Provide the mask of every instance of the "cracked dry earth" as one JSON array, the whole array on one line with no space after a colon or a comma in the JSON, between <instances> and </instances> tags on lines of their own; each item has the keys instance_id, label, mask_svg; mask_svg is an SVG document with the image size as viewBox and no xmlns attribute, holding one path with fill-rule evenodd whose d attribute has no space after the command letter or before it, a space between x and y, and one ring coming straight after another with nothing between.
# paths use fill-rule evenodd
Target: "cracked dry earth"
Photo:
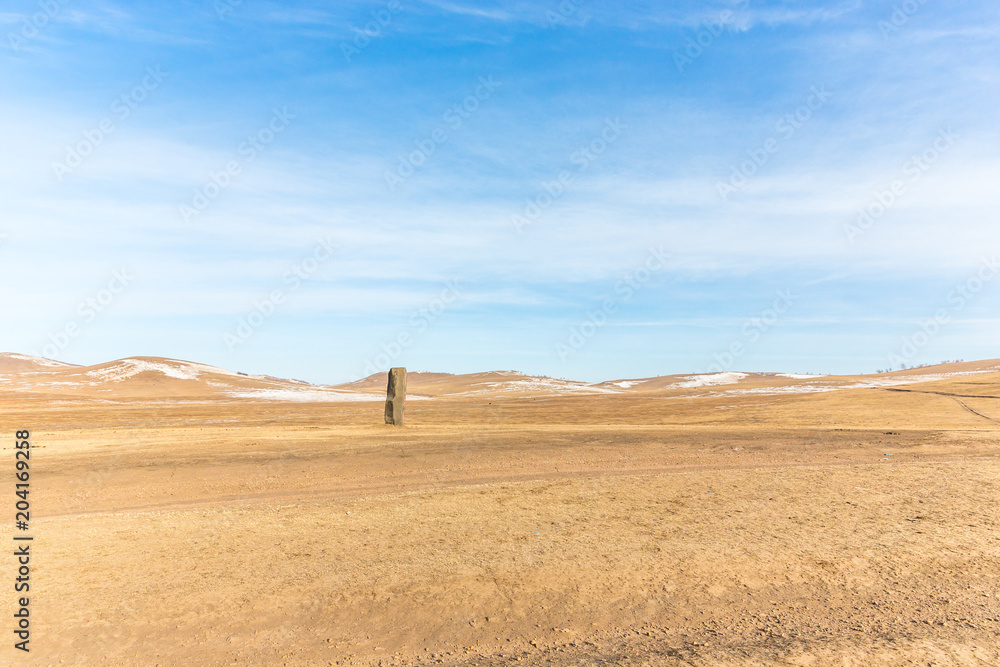
<instances>
[{"instance_id":1,"label":"cracked dry earth","mask_svg":"<svg viewBox=\"0 0 1000 667\"><path fill-rule=\"evenodd\" d=\"M247 401L53 401L4 398L0 414L5 430L32 429L33 545L32 654L16 656L9 640L0 647L0 663L32 665L705 665L895 666L1000 665L1000 449L998 376L990 375L976 389L939 385L948 394L861 389L802 396L666 399L637 396L515 397L425 400L409 405L407 427L380 426L381 403L282 404Z\"/></svg>"}]
</instances>

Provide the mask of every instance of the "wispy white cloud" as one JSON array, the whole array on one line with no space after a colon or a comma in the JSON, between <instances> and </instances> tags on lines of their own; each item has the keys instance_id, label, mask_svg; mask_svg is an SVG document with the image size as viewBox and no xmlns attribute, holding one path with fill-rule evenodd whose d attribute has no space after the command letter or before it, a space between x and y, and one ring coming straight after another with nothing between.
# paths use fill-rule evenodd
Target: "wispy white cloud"
<instances>
[{"instance_id":1,"label":"wispy white cloud","mask_svg":"<svg viewBox=\"0 0 1000 667\"><path fill-rule=\"evenodd\" d=\"M497 6L492 8L484 7L484 3L468 4L463 4L459 2L448 2L444 0L423 0L424 4L431 6L443 12L482 19L486 19L503 22L508 22L516 20L523 20L528 14L537 16L538 10L530 11L530 5L523 3L509 3L510 9Z\"/></svg>"},{"instance_id":2,"label":"wispy white cloud","mask_svg":"<svg viewBox=\"0 0 1000 667\"><path fill-rule=\"evenodd\" d=\"M880 14L857 3L680 3L672 8L583 2L573 20L592 27L585 44L574 29L542 30L546 7L525 3L481 4L444 0L407 6L392 34L356 63L344 63L332 38L351 34L371 5L242 5L229 22L157 17L126 5L82 5L43 41L45 56L22 57L1 76L8 94L0 105L0 193L6 202L0 268L4 303L31 325L18 344L35 344L118 266L133 266L141 278L79 349L89 354L131 338L150 341L146 353L170 353L181 330L198 344L190 356L212 360L196 350L221 349L220 332L323 238L334 237L340 250L295 296L248 350L297 358L297 351L336 333L346 356L362 356L452 277L468 284L447 325L428 336L427 348L477 359L487 368L504 353L536 360L552 353L535 339L562 337L563 329L642 262L650 246L666 250L671 264L629 307L589 358L624 359L642 346L643 326L705 326L723 332L789 279L814 291L807 310L787 321L806 336L843 334L861 346L876 329L931 312L955 276L975 269L983 253L1000 247L996 107L995 19L939 18L930 4L887 44L875 26ZM51 166L109 113L109 105L148 60L165 63L171 77L61 183ZM855 244L848 243L842 228L948 125L962 137ZM299 115L293 125L250 160L202 213L184 221L177 210L230 161L242 159L237 145L286 102ZM800 108L811 86L827 83L835 95L725 202L717 184L775 133L775 122ZM510 218L562 170L575 169L574 154L598 140L605 118L620 116L630 127L519 235ZM734 25L745 34L721 36L697 67L681 76L649 53L675 47L688 31L727 6L743 18ZM443 125L449 135L397 192L387 190L383 173ZM442 117L492 71L504 87L453 130ZM498 339L489 358L454 342L482 329ZM235 27L256 45L251 50L231 39ZM702 345L677 333L676 348ZM969 332L985 318L969 310ZM856 299L836 294L860 286Z\"/></svg>"}]
</instances>

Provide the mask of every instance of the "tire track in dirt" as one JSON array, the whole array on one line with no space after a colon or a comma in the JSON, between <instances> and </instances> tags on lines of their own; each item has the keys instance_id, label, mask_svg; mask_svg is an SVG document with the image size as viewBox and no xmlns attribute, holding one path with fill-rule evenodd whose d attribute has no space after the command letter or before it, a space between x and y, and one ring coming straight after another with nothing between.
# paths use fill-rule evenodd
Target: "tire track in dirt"
<instances>
[{"instance_id":1,"label":"tire track in dirt","mask_svg":"<svg viewBox=\"0 0 1000 667\"><path fill-rule=\"evenodd\" d=\"M892 388L887 388L887 391L891 391L911 393L918 393L940 395L950 398L960 405L965 410L975 415L996 423L1000 423L1000 420L993 418L978 411L959 399L964 398L976 398L1000 400L1000 396L969 395L938 391Z\"/></svg>"},{"instance_id":2,"label":"tire track in dirt","mask_svg":"<svg viewBox=\"0 0 1000 667\"><path fill-rule=\"evenodd\" d=\"M853 466L880 466L883 462L850 461L761 463L756 465L728 464L684 465L666 467L625 469L599 469L513 475L473 475L450 479L379 484L316 491L292 490L229 495L193 500L164 502L76 512L55 513L38 515L35 520L70 518L104 514L137 513L182 510L214 506L248 505L259 502L272 501L305 502L316 500L344 499L398 495L417 492L507 483L516 484L529 482L571 480L591 478L664 475L716 470L746 470L800 468L823 468ZM957 454L939 457L923 457L920 462L938 462L943 463L966 460Z\"/></svg>"},{"instance_id":3,"label":"tire track in dirt","mask_svg":"<svg viewBox=\"0 0 1000 667\"><path fill-rule=\"evenodd\" d=\"M990 395L975 395L961 394L949 392L927 390L907 389L892 387L884 388L887 391L913 393L920 393L940 395L951 397L976 398L1000 400L1000 396Z\"/></svg>"},{"instance_id":4,"label":"tire track in dirt","mask_svg":"<svg viewBox=\"0 0 1000 667\"><path fill-rule=\"evenodd\" d=\"M1000 420L995 419L984 414L976 410L958 398L954 396L950 397L956 401L959 405L969 412L978 416L984 418L993 422L1000 422Z\"/></svg>"}]
</instances>

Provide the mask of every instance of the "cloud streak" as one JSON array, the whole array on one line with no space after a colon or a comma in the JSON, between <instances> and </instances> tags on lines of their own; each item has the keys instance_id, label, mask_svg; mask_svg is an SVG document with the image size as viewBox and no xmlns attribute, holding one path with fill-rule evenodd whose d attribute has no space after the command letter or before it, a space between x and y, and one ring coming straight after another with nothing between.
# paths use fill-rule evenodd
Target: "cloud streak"
<instances>
[{"instance_id":1,"label":"cloud streak","mask_svg":"<svg viewBox=\"0 0 1000 667\"><path fill-rule=\"evenodd\" d=\"M860 351L852 363L842 349L883 351L903 324L933 315L937 297L1000 243L997 224L1000 135L995 128L998 74L997 15L984 1L948 13L928 3L886 41L877 28L886 11L857 3L679 3L670 8L583 1L565 24L546 25L545 7L529 3L471 3L454 0L405 4L378 40L349 62L339 49L380 4L240 4L231 15L163 15L156 8L80 1L22 53L1 52L0 86L11 92L0 104L0 191L6 203L0 271L4 303L24 321L24 330L0 335L0 348L22 351L71 316L75 304L119 266L135 267L137 278L113 309L67 349L68 361L92 361L138 353L185 357L243 368L331 382L344 379L450 278L465 280L462 299L404 354L452 371L510 367L588 377L695 371L733 335L725 329L760 310L777 289L804 287L793 315L740 361L752 366L774 358L774 340L800 365L772 370L871 370ZM341 250L235 353L222 347L218 336L320 238L335 237ZM607 290L637 265L649 247L664 247L672 260L613 321L563 366L551 350ZM161 64L170 77L60 183L51 166L108 114L111 101L132 88L146 65ZM961 136L854 245L845 240L843 228L948 126ZM503 83L395 192L387 191L384 174L442 124L442 115L490 75ZM512 231L510 219L596 137L609 117L629 127L571 180L523 235ZM185 219L177 210L239 154L240 144L286 106L296 117L197 215ZM771 137L783 117L799 108L814 85L834 94L724 202L716 185ZM970 311L920 354L973 358L990 319ZM737 19L681 74L670 58L706 21L727 9ZM663 325L677 354L648 356L659 343L646 330ZM307 361L308 351L333 344L342 353L315 365ZM719 340L703 341L691 332L699 327L720 332ZM996 302L986 289L975 305L986 310Z\"/></svg>"}]
</instances>

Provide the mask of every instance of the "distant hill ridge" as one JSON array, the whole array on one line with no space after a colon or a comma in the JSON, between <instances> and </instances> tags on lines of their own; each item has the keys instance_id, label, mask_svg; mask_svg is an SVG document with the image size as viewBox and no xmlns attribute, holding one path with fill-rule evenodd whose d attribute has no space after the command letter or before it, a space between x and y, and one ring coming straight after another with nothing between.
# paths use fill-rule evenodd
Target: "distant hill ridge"
<instances>
[{"instance_id":1,"label":"distant hill ridge","mask_svg":"<svg viewBox=\"0 0 1000 667\"><path fill-rule=\"evenodd\" d=\"M143 399L315 401L376 401L384 399L386 373L377 373L357 381L336 385L314 385L297 380L242 373L195 362L159 357L131 357L89 366L79 366L17 353L0 353L0 392L14 391L39 397L122 400ZM680 397L689 396L802 394L872 387L888 387L946 379L958 376L1000 372L1000 360L958 362L871 375L837 376L816 376L786 373L753 373L735 372L634 378L594 383L527 375L513 371L494 371L466 374L410 371L407 384L409 398L416 400L439 397L526 397L578 395L657 394Z\"/></svg>"}]
</instances>

